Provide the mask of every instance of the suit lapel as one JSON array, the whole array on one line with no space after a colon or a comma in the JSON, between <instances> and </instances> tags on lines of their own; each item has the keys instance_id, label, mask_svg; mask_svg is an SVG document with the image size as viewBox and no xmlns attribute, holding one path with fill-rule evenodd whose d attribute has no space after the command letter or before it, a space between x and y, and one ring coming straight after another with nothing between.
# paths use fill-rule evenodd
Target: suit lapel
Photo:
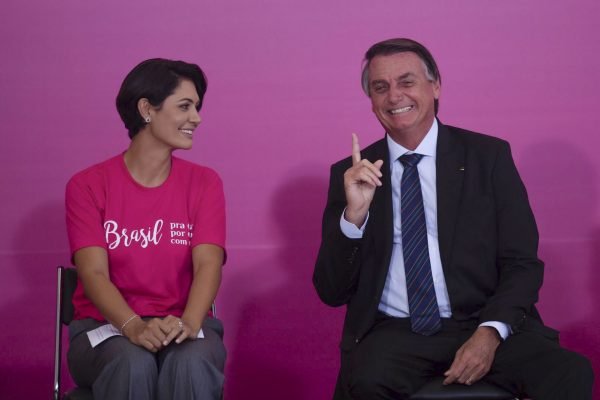
<instances>
[{"instance_id":1,"label":"suit lapel","mask_svg":"<svg viewBox=\"0 0 600 400\"><path fill-rule=\"evenodd\" d=\"M372 229L371 233L376 254L380 255L385 262L377 264L383 270L375 272L376 288L378 294L382 292L390 262L393 242L393 214L391 184L391 173L390 166L389 153L386 138L374 144L368 157L371 162L381 159L385 162L382 167L382 186L376 189L370 212L373 219L369 224Z\"/></svg>"},{"instance_id":2,"label":"suit lapel","mask_svg":"<svg viewBox=\"0 0 600 400\"><path fill-rule=\"evenodd\" d=\"M456 135L452 134L447 127L440 123L439 124L436 158L437 215L438 217L438 234L439 246L442 264L443 269L449 268L451 259L453 242L458 211L463 184L463 180L465 172L465 152L464 145L457 139Z\"/></svg>"}]
</instances>

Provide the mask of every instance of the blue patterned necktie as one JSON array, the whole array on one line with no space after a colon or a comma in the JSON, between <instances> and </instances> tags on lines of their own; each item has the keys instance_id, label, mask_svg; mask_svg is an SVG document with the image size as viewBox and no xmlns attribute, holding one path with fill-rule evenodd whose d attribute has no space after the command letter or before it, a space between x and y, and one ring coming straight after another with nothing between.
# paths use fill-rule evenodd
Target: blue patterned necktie
<instances>
[{"instance_id":1,"label":"blue patterned necktie","mask_svg":"<svg viewBox=\"0 0 600 400\"><path fill-rule=\"evenodd\" d=\"M426 225L421 188L417 165L423 156L415 153L402 155L399 159L404 167L401 182L401 217L402 243L411 325L413 332L428 336L434 334L441 329L441 321L433 281L428 249Z\"/></svg>"}]
</instances>

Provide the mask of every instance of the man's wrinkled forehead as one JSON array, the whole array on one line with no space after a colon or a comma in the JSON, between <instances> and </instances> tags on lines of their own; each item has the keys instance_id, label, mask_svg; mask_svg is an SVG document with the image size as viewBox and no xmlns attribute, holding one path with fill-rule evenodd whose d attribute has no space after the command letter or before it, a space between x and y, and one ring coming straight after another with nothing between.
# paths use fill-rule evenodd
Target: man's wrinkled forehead
<instances>
[{"instance_id":1,"label":"man's wrinkled forehead","mask_svg":"<svg viewBox=\"0 0 600 400\"><path fill-rule=\"evenodd\" d=\"M383 78L387 79L391 74L393 79L399 81L405 79L415 78L422 74L430 81L435 81L425 62L415 52L398 52L393 54L378 55L373 58L369 64L367 70L369 78L369 85L370 83ZM410 54L410 56L405 56Z\"/></svg>"}]
</instances>

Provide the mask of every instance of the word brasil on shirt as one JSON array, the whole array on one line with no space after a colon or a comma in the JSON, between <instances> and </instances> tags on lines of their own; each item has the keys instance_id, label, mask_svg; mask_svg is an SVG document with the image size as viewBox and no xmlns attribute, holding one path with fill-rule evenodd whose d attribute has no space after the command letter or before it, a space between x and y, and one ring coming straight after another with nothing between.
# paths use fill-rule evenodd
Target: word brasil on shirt
<instances>
[{"instance_id":1,"label":"word brasil on shirt","mask_svg":"<svg viewBox=\"0 0 600 400\"><path fill-rule=\"evenodd\" d=\"M128 228L119 228L118 223L113 220L107 220L104 224L106 242L111 251L122 245L129 248L132 244L137 244L142 248L146 248L151 244L158 245L163 237L162 229L165 224L162 219L157 219L153 227L141 228L129 230ZM193 228L193 224L187 224L175 222L169 222L170 236L170 244L190 246Z\"/></svg>"}]
</instances>

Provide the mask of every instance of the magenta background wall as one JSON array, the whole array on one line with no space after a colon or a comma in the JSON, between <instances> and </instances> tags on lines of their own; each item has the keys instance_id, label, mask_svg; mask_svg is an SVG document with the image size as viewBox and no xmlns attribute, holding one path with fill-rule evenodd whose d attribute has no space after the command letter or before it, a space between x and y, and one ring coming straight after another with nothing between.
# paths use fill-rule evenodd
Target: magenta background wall
<instances>
[{"instance_id":1,"label":"magenta background wall","mask_svg":"<svg viewBox=\"0 0 600 400\"><path fill-rule=\"evenodd\" d=\"M332 393L338 360L336 348L344 310L329 309L318 301L310 281L319 238L320 216L325 199L329 164L349 154L351 132L356 131L365 145L383 136L359 84L361 57L373 42L403 35L424 42L436 57L443 76L440 120L508 139L528 190L541 232L540 255L548 264L539 306L547 322L562 331L562 344L586 354L600 372L600 338L597 306L600 302L600 235L598 101L600 58L599 3L595 0L551 1L316 1L115 1L32 1L4 0L0 17L0 146L2 202L0 209L0 322L0 398L45 398L50 395L52 376L55 265L69 263L62 196L66 181L74 172L124 150L129 141L113 105L122 77L140 60L157 56L182 59L200 64L209 78L202 125L192 150L177 155L216 168L224 179L228 205L228 260L218 301L219 315L225 321L228 352L226 399L328 399Z\"/></svg>"}]
</instances>

